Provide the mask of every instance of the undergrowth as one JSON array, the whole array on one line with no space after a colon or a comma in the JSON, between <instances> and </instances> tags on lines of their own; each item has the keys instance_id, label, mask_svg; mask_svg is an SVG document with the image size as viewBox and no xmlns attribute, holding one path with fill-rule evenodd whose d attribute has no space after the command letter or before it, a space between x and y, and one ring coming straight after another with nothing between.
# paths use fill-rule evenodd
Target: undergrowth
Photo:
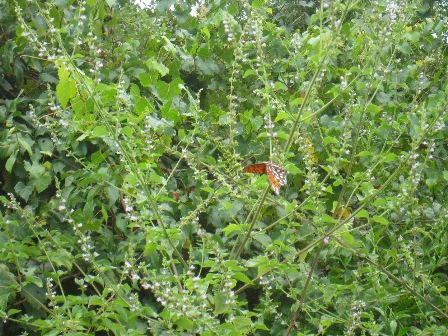
<instances>
[{"instance_id":1,"label":"undergrowth","mask_svg":"<svg viewBox=\"0 0 448 336\"><path fill-rule=\"evenodd\" d=\"M2 171L0 253L0 329L6 334L39 335L79 334L118 335L343 335L431 335L447 332L447 152L446 48L442 9L428 9L425 2L362 2L358 1L286 4L279 2L159 1L145 9L123 2L57 2L17 1L2 4L2 76L1 139L0 156ZM287 182L278 196L272 191L268 175L245 174L242 167L258 162L272 162L287 170Z\"/></svg>"}]
</instances>

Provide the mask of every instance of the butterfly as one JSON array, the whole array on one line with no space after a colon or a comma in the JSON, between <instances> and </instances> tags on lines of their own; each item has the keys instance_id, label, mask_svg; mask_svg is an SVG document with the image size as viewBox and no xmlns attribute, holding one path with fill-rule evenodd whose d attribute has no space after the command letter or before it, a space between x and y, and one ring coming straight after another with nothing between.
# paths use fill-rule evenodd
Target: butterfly
<instances>
[{"instance_id":1,"label":"butterfly","mask_svg":"<svg viewBox=\"0 0 448 336\"><path fill-rule=\"evenodd\" d=\"M267 174L268 176L269 182L275 193L279 195L281 186L285 185L287 181L286 178L287 173L285 169L280 166L269 161L265 161L267 162L262 162L257 164L253 164L245 167L243 169L244 172L260 174L260 175Z\"/></svg>"}]
</instances>

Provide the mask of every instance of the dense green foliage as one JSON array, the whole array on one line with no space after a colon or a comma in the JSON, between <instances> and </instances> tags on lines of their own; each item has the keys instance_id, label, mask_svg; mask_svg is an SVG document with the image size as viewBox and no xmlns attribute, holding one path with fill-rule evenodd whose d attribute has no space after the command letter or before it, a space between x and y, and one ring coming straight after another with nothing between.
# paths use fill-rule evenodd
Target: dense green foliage
<instances>
[{"instance_id":1,"label":"dense green foliage","mask_svg":"<svg viewBox=\"0 0 448 336\"><path fill-rule=\"evenodd\" d=\"M124 1L15 1L0 2L1 35L0 52L0 172L0 334L10 335L424 335L448 334L448 146L447 115L448 71L446 17L443 8L414 1L326 1L189 1L159 0L145 10ZM246 174L241 169L252 162L272 161L288 170L287 183L278 195L272 192L267 175Z\"/></svg>"}]
</instances>

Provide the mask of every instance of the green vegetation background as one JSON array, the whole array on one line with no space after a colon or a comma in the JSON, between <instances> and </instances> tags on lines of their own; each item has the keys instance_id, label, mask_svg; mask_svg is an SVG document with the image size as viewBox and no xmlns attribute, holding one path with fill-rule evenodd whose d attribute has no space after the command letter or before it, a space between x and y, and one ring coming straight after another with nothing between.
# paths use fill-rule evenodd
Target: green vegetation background
<instances>
[{"instance_id":1,"label":"green vegetation background","mask_svg":"<svg viewBox=\"0 0 448 336\"><path fill-rule=\"evenodd\" d=\"M420 1L189 1L159 0L144 10L126 1L7 1L0 1L0 334L9 335L438 335L448 334L447 287L448 283L447 42L447 11L442 2ZM285 168L289 176L279 195L272 192L267 176L243 173L242 168L250 163L271 161Z\"/></svg>"}]
</instances>

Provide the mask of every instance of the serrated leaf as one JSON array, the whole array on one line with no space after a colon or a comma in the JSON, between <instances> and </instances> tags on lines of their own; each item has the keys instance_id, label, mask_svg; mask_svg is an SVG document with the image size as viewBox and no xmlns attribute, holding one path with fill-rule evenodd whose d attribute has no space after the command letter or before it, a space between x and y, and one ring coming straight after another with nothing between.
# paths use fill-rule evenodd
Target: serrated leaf
<instances>
[{"instance_id":1,"label":"serrated leaf","mask_svg":"<svg viewBox=\"0 0 448 336\"><path fill-rule=\"evenodd\" d=\"M183 83L181 79L177 78L176 79L169 83L169 84L162 81L157 81L156 86L157 92L160 98L164 100L168 100L173 98L177 96L181 93L181 88L178 86Z\"/></svg>"},{"instance_id":2,"label":"serrated leaf","mask_svg":"<svg viewBox=\"0 0 448 336\"><path fill-rule=\"evenodd\" d=\"M9 297L14 296L12 295L16 296L15 291L13 288L5 286L6 287L1 286L3 287L1 291L0 292L0 310L3 311L5 310L9 301Z\"/></svg>"},{"instance_id":3,"label":"serrated leaf","mask_svg":"<svg viewBox=\"0 0 448 336\"><path fill-rule=\"evenodd\" d=\"M133 136L133 131L131 127L130 126L126 126L122 128L120 132L124 135L130 138L134 137Z\"/></svg>"},{"instance_id":4,"label":"serrated leaf","mask_svg":"<svg viewBox=\"0 0 448 336\"><path fill-rule=\"evenodd\" d=\"M275 82L274 85L275 89L280 91L284 91L288 90L287 86L280 82Z\"/></svg>"},{"instance_id":5,"label":"serrated leaf","mask_svg":"<svg viewBox=\"0 0 448 336\"><path fill-rule=\"evenodd\" d=\"M220 292L216 292L214 298L215 310L215 314L221 314L226 312L229 308L227 304L226 303L227 297L224 293Z\"/></svg>"},{"instance_id":6,"label":"serrated leaf","mask_svg":"<svg viewBox=\"0 0 448 336\"><path fill-rule=\"evenodd\" d=\"M372 156L372 153L369 151L362 151L355 156L358 157Z\"/></svg>"},{"instance_id":7,"label":"serrated leaf","mask_svg":"<svg viewBox=\"0 0 448 336\"><path fill-rule=\"evenodd\" d=\"M240 225L234 224L230 224L225 228L223 230L226 236L227 236L233 232L236 231L242 231L242 229Z\"/></svg>"},{"instance_id":8,"label":"serrated leaf","mask_svg":"<svg viewBox=\"0 0 448 336\"><path fill-rule=\"evenodd\" d=\"M125 182L131 184L129 185L134 185L138 184L138 180L139 181L137 177L133 174L129 174L125 176L124 181Z\"/></svg>"},{"instance_id":9,"label":"serrated leaf","mask_svg":"<svg viewBox=\"0 0 448 336\"><path fill-rule=\"evenodd\" d=\"M244 283L248 283L252 284L252 281L244 274L240 272L237 272L233 274L232 277L233 278L240 281Z\"/></svg>"},{"instance_id":10,"label":"serrated leaf","mask_svg":"<svg viewBox=\"0 0 448 336\"><path fill-rule=\"evenodd\" d=\"M323 139L323 144L325 145L332 144L336 144L340 142L335 138L330 136L328 136Z\"/></svg>"},{"instance_id":11,"label":"serrated leaf","mask_svg":"<svg viewBox=\"0 0 448 336\"><path fill-rule=\"evenodd\" d=\"M261 243L264 247L268 246L272 243L272 239L268 235L261 233L257 233L259 234L254 235L254 240L255 240Z\"/></svg>"},{"instance_id":12,"label":"serrated leaf","mask_svg":"<svg viewBox=\"0 0 448 336\"><path fill-rule=\"evenodd\" d=\"M30 186L25 185L23 182L18 182L14 188L18 195L26 201L28 201L29 198L32 193L33 188Z\"/></svg>"},{"instance_id":13,"label":"serrated leaf","mask_svg":"<svg viewBox=\"0 0 448 336\"><path fill-rule=\"evenodd\" d=\"M254 70L250 69L248 70L244 73L243 78L246 78L254 74L255 72Z\"/></svg>"},{"instance_id":14,"label":"serrated leaf","mask_svg":"<svg viewBox=\"0 0 448 336\"><path fill-rule=\"evenodd\" d=\"M97 137L101 137L107 135L108 135L108 131L106 127L102 125L98 126L97 126L92 130L92 134Z\"/></svg>"},{"instance_id":15,"label":"serrated leaf","mask_svg":"<svg viewBox=\"0 0 448 336\"><path fill-rule=\"evenodd\" d=\"M56 87L56 91L57 97L62 107L65 108L71 98L75 97L77 93L76 84L74 80L70 77L70 73L65 66L61 66L58 71L59 82Z\"/></svg>"},{"instance_id":16,"label":"serrated leaf","mask_svg":"<svg viewBox=\"0 0 448 336\"><path fill-rule=\"evenodd\" d=\"M41 176L40 177L33 181L33 185L38 193L40 193L46 189L48 188L52 181L50 174L46 174Z\"/></svg>"},{"instance_id":17,"label":"serrated leaf","mask_svg":"<svg viewBox=\"0 0 448 336\"><path fill-rule=\"evenodd\" d=\"M385 162L396 161L397 159L397 158L396 154L392 153L387 153L381 157L380 162Z\"/></svg>"},{"instance_id":18,"label":"serrated leaf","mask_svg":"<svg viewBox=\"0 0 448 336\"><path fill-rule=\"evenodd\" d=\"M181 316L181 317L175 320L176 325L178 330L183 331L190 330L194 325L193 321L192 321L184 316Z\"/></svg>"},{"instance_id":19,"label":"serrated leaf","mask_svg":"<svg viewBox=\"0 0 448 336\"><path fill-rule=\"evenodd\" d=\"M30 164L27 162L25 162L24 166L26 170L30 173L30 176L34 178L38 178L43 175L45 171L45 167L37 162L32 162L34 163Z\"/></svg>"},{"instance_id":20,"label":"serrated leaf","mask_svg":"<svg viewBox=\"0 0 448 336\"><path fill-rule=\"evenodd\" d=\"M355 218L369 218L369 214L367 210L363 209L359 211L355 216Z\"/></svg>"},{"instance_id":21,"label":"serrated leaf","mask_svg":"<svg viewBox=\"0 0 448 336\"><path fill-rule=\"evenodd\" d=\"M372 219L372 221L377 222L377 223L385 225L389 224L389 222L386 218L379 216L373 216Z\"/></svg>"},{"instance_id":22,"label":"serrated leaf","mask_svg":"<svg viewBox=\"0 0 448 336\"><path fill-rule=\"evenodd\" d=\"M12 154L11 154L5 164L5 168L10 174L11 172L17 157L17 151L16 151Z\"/></svg>"},{"instance_id":23,"label":"serrated leaf","mask_svg":"<svg viewBox=\"0 0 448 336\"><path fill-rule=\"evenodd\" d=\"M444 170L442 174L443 174L443 176L444 180L448 181L448 171L446 170Z\"/></svg>"},{"instance_id":24,"label":"serrated leaf","mask_svg":"<svg viewBox=\"0 0 448 336\"><path fill-rule=\"evenodd\" d=\"M144 73L141 73L137 76L142 86L147 87L151 86L154 80L154 77L148 74L143 72Z\"/></svg>"},{"instance_id":25,"label":"serrated leaf","mask_svg":"<svg viewBox=\"0 0 448 336\"><path fill-rule=\"evenodd\" d=\"M322 216L322 220L326 223L334 223L336 222L335 219L327 214L323 214Z\"/></svg>"},{"instance_id":26,"label":"serrated leaf","mask_svg":"<svg viewBox=\"0 0 448 336\"><path fill-rule=\"evenodd\" d=\"M28 143L27 139L24 139L20 134L17 138L17 139L19 143L29 154L30 155L32 155L32 149L30 144Z\"/></svg>"},{"instance_id":27,"label":"serrated leaf","mask_svg":"<svg viewBox=\"0 0 448 336\"><path fill-rule=\"evenodd\" d=\"M275 122L285 119L289 118L289 114L285 112L282 112L278 113L278 114L275 119Z\"/></svg>"},{"instance_id":28,"label":"serrated leaf","mask_svg":"<svg viewBox=\"0 0 448 336\"><path fill-rule=\"evenodd\" d=\"M169 69L164 65L163 64L158 62L155 60L150 60L146 62L147 67L151 70L155 69L156 70L163 76L167 75L169 73Z\"/></svg>"},{"instance_id":29,"label":"serrated leaf","mask_svg":"<svg viewBox=\"0 0 448 336\"><path fill-rule=\"evenodd\" d=\"M366 111L371 113L376 114L380 112L381 112L382 108L379 106L373 104L369 104L368 106L367 104Z\"/></svg>"}]
</instances>

